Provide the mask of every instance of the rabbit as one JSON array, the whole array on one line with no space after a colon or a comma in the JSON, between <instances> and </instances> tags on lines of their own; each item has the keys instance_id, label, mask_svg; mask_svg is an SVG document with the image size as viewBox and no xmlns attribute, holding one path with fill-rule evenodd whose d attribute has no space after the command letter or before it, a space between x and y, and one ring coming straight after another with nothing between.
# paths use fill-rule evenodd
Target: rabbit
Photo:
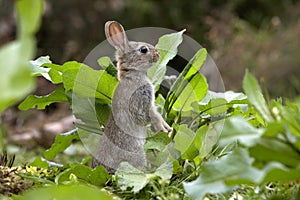
<instances>
[{"instance_id":1,"label":"rabbit","mask_svg":"<svg viewBox=\"0 0 300 200\"><path fill-rule=\"evenodd\" d=\"M160 114L156 110L155 103L154 88L147 76L147 70L159 60L159 52L155 47L147 43L142 42L128 41L126 34L122 25L115 21L108 21L105 25L105 33L108 41L116 50L116 57L119 83L113 96L112 103L112 110L102 136L100 142L93 159L93 167L100 165L104 166L109 173L114 173L121 162L127 162L135 167L146 166L146 156L143 148L146 136L146 127L150 122L156 131L170 132L172 129L164 120Z\"/></svg>"}]
</instances>

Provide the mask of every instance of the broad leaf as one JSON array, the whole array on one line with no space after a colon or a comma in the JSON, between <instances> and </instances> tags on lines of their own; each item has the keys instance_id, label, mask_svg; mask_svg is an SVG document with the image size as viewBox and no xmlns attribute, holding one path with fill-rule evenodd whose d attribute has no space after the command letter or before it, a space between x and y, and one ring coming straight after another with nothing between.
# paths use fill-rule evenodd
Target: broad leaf
<instances>
[{"instance_id":1,"label":"broad leaf","mask_svg":"<svg viewBox=\"0 0 300 200\"><path fill-rule=\"evenodd\" d=\"M8 44L0 49L0 92L1 90L0 97L0 113L5 109L15 103L19 100L25 95L32 91L35 85L35 83L31 75L31 71L29 67L28 60L32 57L34 49L33 41L29 40L23 41L22 42L18 41L12 42Z\"/></svg>"},{"instance_id":2,"label":"broad leaf","mask_svg":"<svg viewBox=\"0 0 300 200\"><path fill-rule=\"evenodd\" d=\"M32 91L35 85L34 80L31 76L30 67L28 62L33 56L35 52L35 44L34 35L38 28L40 24L40 19L42 14L43 8L43 0L21 0L16 2L17 21L18 26L17 33L18 31L17 40L6 45L0 48L0 92L0 113L5 109L18 101L31 91Z\"/></svg>"},{"instance_id":3,"label":"broad leaf","mask_svg":"<svg viewBox=\"0 0 300 200\"><path fill-rule=\"evenodd\" d=\"M98 186L104 186L105 184L108 180L110 176L109 175L105 168L101 166L97 166L96 168L92 169L90 167L80 164L76 163L72 163L68 169L61 173L57 176L55 182L58 184L60 184L66 181L71 180L69 178L71 174L74 174L76 177L89 183Z\"/></svg>"},{"instance_id":4,"label":"broad leaf","mask_svg":"<svg viewBox=\"0 0 300 200\"><path fill-rule=\"evenodd\" d=\"M275 161L282 164L286 166L295 168L300 165L300 154L291 147L293 146L288 144L283 141L280 141L276 138L260 138L260 139L255 146L251 147L249 150L251 157L255 158L256 162L260 162L265 163L273 162Z\"/></svg>"},{"instance_id":5,"label":"broad leaf","mask_svg":"<svg viewBox=\"0 0 300 200\"><path fill-rule=\"evenodd\" d=\"M184 183L184 187L187 193L197 200L202 200L207 193L211 193L213 194L225 192L231 189L233 187L226 184L226 181L240 181L245 183L254 182L257 178L261 179L261 173L257 170L250 166L253 163L254 159L250 158L247 152L243 149L235 149L232 153L217 160L208 162L202 165L202 171L199 177L195 181L188 183Z\"/></svg>"},{"instance_id":6,"label":"broad leaf","mask_svg":"<svg viewBox=\"0 0 300 200\"><path fill-rule=\"evenodd\" d=\"M161 83L164 79L164 78L166 71L166 66L168 62L176 56L178 47L181 43L183 39L182 35L185 30L182 30L182 31L165 35L160 38L159 39L158 43L155 47L159 50L160 56L160 60L152 67L148 70L147 74L149 78L153 84L156 92L158 90Z\"/></svg>"},{"instance_id":7,"label":"broad leaf","mask_svg":"<svg viewBox=\"0 0 300 200\"><path fill-rule=\"evenodd\" d=\"M125 190L128 187L132 187L132 191L135 193L136 193L146 186L149 181L149 177L142 171L134 167L128 163L126 162L122 162L119 167L116 173L118 178L118 184L123 187L120 188Z\"/></svg>"},{"instance_id":8,"label":"broad leaf","mask_svg":"<svg viewBox=\"0 0 300 200\"><path fill-rule=\"evenodd\" d=\"M134 167L128 163L126 162L122 162L116 172L118 179L118 185L120 185L123 190L127 189L127 187L131 187L133 192L136 193L140 191L142 189L148 184L150 180L156 177L160 177L163 180L168 180L171 178L173 170L173 166L172 162L169 161L171 160L166 160L163 164L156 169L157 170L152 173L146 173Z\"/></svg>"},{"instance_id":9,"label":"broad leaf","mask_svg":"<svg viewBox=\"0 0 300 200\"><path fill-rule=\"evenodd\" d=\"M271 181L278 181L297 180L300 176L300 171L299 167L290 169L286 167L279 163L273 162L266 165L260 169L253 167L254 159L250 157L246 149L241 148L237 148L231 153L218 159L219 160L210 161L202 165L202 169L200 175L196 180L189 183L184 183L185 191L195 199L199 200L203 199L205 195L209 193L214 194L226 192L232 189L237 185L242 184L260 184L265 183Z\"/></svg>"},{"instance_id":10,"label":"broad leaf","mask_svg":"<svg viewBox=\"0 0 300 200\"><path fill-rule=\"evenodd\" d=\"M111 101L113 94L118 82L117 79L109 74L104 70L95 70L85 65L77 63L74 63L75 66L72 68L63 72L63 81L66 91L73 91L77 95L81 97L93 97L103 101L103 103L111 103Z\"/></svg>"},{"instance_id":11,"label":"broad leaf","mask_svg":"<svg viewBox=\"0 0 300 200\"><path fill-rule=\"evenodd\" d=\"M148 137L144 146L144 149L147 150L153 149L155 150L162 151L166 146L167 145L171 142L171 140L167 133L161 132L158 133L153 136L149 137Z\"/></svg>"},{"instance_id":12,"label":"broad leaf","mask_svg":"<svg viewBox=\"0 0 300 200\"><path fill-rule=\"evenodd\" d=\"M218 122L214 125L215 129L219 130L222 133L220 137L220 146L224 146L230 143L238 141L242 144L248 147L250 147L256 145L257 143L261 138L265 130L266 129L259 129L255 128L245 119L240 116L236 116L238 117L233 117L225 120L225 123L221 122Z\"/></svg>"},{"instance_id":13,"label":"broad leaf","mask_svg":"<svg viewBox=\"0 0 300 200\"><path fill-rule=\"evenodd\" d=\"M33 190L29 190L20 196L16 197L16 199L21 200L45 200L54 199L58 200L75 199L79 199L100 200L98 199L105 200L111 200L114 198L108 195L108 193L100 190L98 189L100 188L92 187L87 185L79 184L73 184L71 185L58 185L60 186L55 185L46 187L36 188Z\"/></svg>"},{"instance_id":14,"label":"broad leaf","mask_svg":"<svg viewBox=\"0 0 300 200\"><path fill-rule=\"evenodd\" d=\"M56 89L56 90L49 94L45 96L41 96L31 95L27 96L26 99L17 107L21 110L27 110L31 108L44 109L45 109L45 107L53 103L60 102L67 102L68 100L66 96L63 88L60 87Z\"/></svg>"}]
</instances>

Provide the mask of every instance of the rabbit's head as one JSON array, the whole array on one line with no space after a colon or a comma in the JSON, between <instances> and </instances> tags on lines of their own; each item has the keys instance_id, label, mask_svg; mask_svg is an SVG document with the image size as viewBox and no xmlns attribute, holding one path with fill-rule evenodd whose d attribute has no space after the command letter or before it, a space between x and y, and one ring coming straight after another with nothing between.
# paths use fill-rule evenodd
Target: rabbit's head
<instances>
[{"instance_id":1,"label":"rabbit's head","mask_svg":"<svg viewBox=\"0 0 300 200\"><path fill-rule=\"evenodd\" d=\"M128 41L126 34L121 24L115 21L108 21L105 25L105 32L108 42L117 50L116 53L117 65L119 73L121 79L123 73L131 70L140 71L147 71L155 63L159 60L159 52L155 47L150 44L142 42Z\"/></svg>"}]
</instances>

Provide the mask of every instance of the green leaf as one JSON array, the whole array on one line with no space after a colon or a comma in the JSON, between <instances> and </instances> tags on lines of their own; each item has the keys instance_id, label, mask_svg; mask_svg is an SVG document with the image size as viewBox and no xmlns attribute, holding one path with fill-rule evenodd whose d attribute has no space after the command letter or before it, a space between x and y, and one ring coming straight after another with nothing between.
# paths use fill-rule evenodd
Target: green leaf
<instances>
[{"instance_id":1,"label":"green leaf","mask_svg":"<svg viewBox=\"0 0 300 200\"><path fill-rule=\"evenodd\" d=\"M280 116L281 118L285 123L288 127L291 133L299 138L300 136L300 110L296 105L289 102L288 103L287 101L286 106L284 106L277 104L277 108ZM274 108L273 109L274 111Z\"/></svg>"},{"instance_id":2,"label":"green leaf","mask_svg":"<svg viewBox=\"0 0 300 200\"><path fill-rule=\"evenodd\" d=\"M0 99L0 113L8 107L12 105L21 99L27 94L32 91L35 85L34 81L31 75L28 61L33 57L35 50L35 41L33 37L39 26L41 16L43 9L43 1L39 0L21 0L16 2L15 7L17 12L18 36L17 41L12 42L4 46L0 50L0 92L1 90Z\"/></svg>"},{"instance_id":3,"label":"green leaf","mask_svg":"<svg viewBox=\"0 0 300 200\"><path fill-rule=\"evenodd\" d=\"M242 149L237 149L229 155L223 157L218 160L205 163L202 167L202 172L198 178L194 181L189 183L183 183L186 192L196 200L202 200L207 193L211 193L213 194L220 193L228 191L231 187L226 184L226 181L239 178L245 180L249 179L251 180L257 178L258 175L257 170L255 170L250 167L254 159L250 158L246 151Z\"/></svg>"},{"instance_id":4,"label":"green leaf","mask_svg":"<svg viewBox=\"0 0 300 200\"><path fill-rule=\"evenodd\" d=\"M8 107L12 105L24 97L24 96L34 89L35 83L31 75L31 71L27 62L31 58L34 49L33 45L33 41L23 40L22 42L18 41L12 42L4 46L0 50L0 92L1 90L0 97L0 113Z\"/></svg>"},{"instance_id":5,"label":"green leaf","mask_svg":"<svg viewBox=\"0 0 300 200\"><path fill-rule=\"evenodd\" d=\"M62 87L60 87L48 95L44 96L40 96L32 95L27 96L26 99L17 107L21 110L28 110L28 109L37 107L37 109L42 110L40 109L45 109L45 107L53 103L60 102L67 102L68 100Z\"/></svg>"},{"instance_id":6,"label":"green leaf","mask_svg":"<svg viewBox=\"0 0 300 200\"><path fill-rule=\"evenodd\" d=\"M34 35L38 29L40 24L44 6L42 0L20 0L16 2L16 7L18 15L17 14L18 20L18 26L19 28L18 33L18 37L22 39L22 38Z\"/></svg>"},{"instance_id":7,"label":"green leaf","mask_svg":"<svg viewBox=\"0 0 300 200\"><path fill-rule=\"evenodd\" d=\"M108 180L110 176L109 175L105 168L101 166L97 166L96 168L92 169L90 167L80 164L76 163L72 163L68 169L61 173L57 176L55 182L58 184L60 184L66 181L69 181L70 179L70 175L73 174L78 178L87 182L94 185L99 186L104 186L105 184Z\"/></svg>"},{"instance_id":8,"label":"green leaf","mask_svg":"<svg viewBox=\"0 0 300 200\"><path fill-rule=\"evenodd\" d=\"M48 162L42 158L41 157L37 157L34 161L29 164L29 166L33 166L46 169L47 168L49 167Z\"/></svg>"},{"instance_id":9,"label":"green leaf","mask_svg":"<svg viewBox=\"0 0 300 200\"><path fill-rule=\"evenodd\" d=\"M32 74L35 76L42 76L46 79L55 84L63 83L62 82L62 73L59 71L48 66L58 66L54 64L53 64L49 57L50 56L41 56L35 60L31 61L30 62L32 69Z\"/></svg>"},{"instance_id":10,"label":"green leaf","mask_svg":"<svg viewBox=\"0 0 300 200\"><path fill-rule=\"evenodd\" d=\"M162 151L166 146L167 145L171 142L171 140L167 133L161 132L158 133L153 136L149 137L148 137L144 146L144 149L147 150L153 149L155 150Z\"/></svg>"},{"instance_id":11,"label":"green leaf","mask_svg":"<svg viewBox=\"0 0 300 200\"><path fill-rule=\"evenodd\" d=\"M105 56L106 57L102 57L97 60L100 67L104 69L105 69L106 72L114 77L117 77L117 69L112 62L109 57Z\"/></svg>"},{"instance_id":12,"label":"green leaf","mask_svg":"<svg viewBox=\"0 0 300 200\"><path fill-rule=\"evenodd\" d=\"M200 110L202 111L200 112L204 112L212 116L214 116L222 114L227 112L227 101L225 99L221 98L212 98L207 104L203 104L202 101L197 104L199 104L198 108L195 109Z\"/></svg>"},{"instance_id":13,"label":"green leaf","mask_svg":"<svg viewBox=\"0 0 300 200\"><path fill-rule=\"evenodd\" d=\"M214 126L214 128L222 133L220 137L220 142L219 142L221 146L224 146L230 143L232 143L238 141L242 144L248 147L250 147L256 145L257 143L261 138L265 130L265 129L261 128L259 129L255 128L245 119L240 116L236 116L225 120L225 122L221 121L216 123Z\"/></svg>"},{"instance_id":14,"label":"green leaf","mask_svg":"<svg viewBox=\"0 0 300 200\"><path fill-rule=\"evenodd\" d=\"M54 199L59 200L74 199L79 199L100 200L98 199L105 200L110 200L114 199L112 197L108 195L108 192L101 191L99 188L81 184L73 184L71 185L60 185L56 186L56 185L38 188L36 188L33 190L29 190L20 196L15 197L18 200L45 200Z\"/></svg>"},{"instance_id":15,"label":"green leaf","mask_svg":"<svg viewBox=\"0 0 300 200\"><path fill-rule=\"evenodd\" d=\"M56 156L58 153L63 152L66 148L70 146L73 140L77 140L81 139L79 138L77 130L76 129L69 132L62 134L60 134L56 136L54 144L52 144L51 148L47 150L44 152L44 156L46 159L53 160Z\"/></svg>"},{"instance_id":16,"label":"green leaf","mask_svg":"<svg viewBox=\"0 0 300 200\"><path fill-rule=\"evenodd\" d=\"M127 187L131 187L133 192L136 193L140 191L142 189L148 184L150 180L158 176L159 177L163 180L169 180L172 176L173 168L173 164L168 158L162 165L158 167L154 173L146 173L134 167L128 163L126 162L122 162L116 172L118 179L118 185L122 187L123 190L127 188Z\"/></svg>"},{"instance_id":17,"label":"green leaf","mask_svg":"<svg viewBox=\"0 0 300 200\"><path fill-rule=\"evenodd\" d=\"M178 47L181 43L183 39L183 37L182 36L185 30L182 30L182 31L165 35L160 38L159 39L158 44L155 46L158 50L160 54L160 60L152 67L148 70L147 74L149 78L153 84L156 92L159 88L159 86L164 79L164 78L166 71L166 66L168 62L176 56Z\"/></svg>"},{"instance_id":18,"label":"green leaf","mask_svg":"<svg viewBox=\"0 0 300 200\"><path fill-rule=\"evenodd\" d=\"M35 60L31 60L30 62L32 69L33 76L34 75L41 75L45 73L46 74L47 74L49 70L42 68L41 66L46 63L52 63L49 56L42 56L40 57Z\"/></svg>"},{"instance_id":19,"label":"green leaf","mask_svg":"<svg viewBox=\"0 0 300 200\"><path fill-rule=\"evenodd\" d=\"M255 108L262 116L267 122L270 122L274 121L274 120L267 105L260 88L258 83L256 79L250 74L247 70L243 81L243 88L248 98L249 103L252 104Z\"/></svg>"},{"instance_id":20,"label":"green leaf","mask_svg":"<svg viewBox=\"0 0 300 200\"><path fill-rule=\"evenodd\" d=\"M173 164L168 158L163 164L158 167L154 173L156 175L162 178L162 180L167 180L171 179L173 172Z\"/></svg>"},{"instance_id":21,"label":"green leaf","mask_svg":"<svg viewBox=\"0 0 300 200\"><path fill-rule=\"evenodd\" d=\"M202 126L198 129L196 134L201 136L200 137L199 141L198 139L199 145L196 140L195 142L195 146L200 150L199 155L201 160L205 158L213 149L214 145L215 146L219 139L220 134L221 134L220 130L215 127L215 124L217 123L213 123L210 125L206 125Z\"/></svg>"},{"instance_id":22,"label":"green leaf","mask_svg":"<svg viewBox=\"0 0 300 200\"><path fill-rule=\"evenodd\" d=\"M197 143L199 144L200 136L201 135L197 134L190 129L188 128L186 124L182 124L184 125L180 125L178 129L174 138L174 148L181 152L181 155L183 159L187 159L191 160L195 158L195 157L199 155L199 145L196 145Z\"/></svg>"},{"instance_id":23,"label":"green leaf","mask_svg":"<svg viewBox=\"0 0 300 200\"><path fill-rule=\"evenodd\" d=\"M207 193L214 194L226 192L232 189L237 185L242 184L260 184L265 183L271 181L279 181L283 180L287 181L296 180L300 177L300 171L299 167L290 169L280 164L281 163L272 162L264 166L264 168L259 169L252 166L254 159L250 157L248 151L242 148L237 148L231 153L217 160L209 161L203 164L201 168L201 174L196 180L189 183L183 183L184 188L187 193L195 199L202 200Z\"/></svg>"},{"instance_id":24,"label":"green leaf","mask_svg":"<svg viewBox=\"0 0 300 200\"><path fill-rule=\"evenodd\" d=\"M257 144L249 149L249 154L250 152L251 157L255 158L256 161L266 163L275 161L284 165L287 166L295 168L299 166L300 164L300 155L292 146L287 144L283 141L280 141L276 138L259 138L261 139L257 141Z\"/></svg>"},{"instance_id":25,"label":"green leaf","mask_svg":"<svg viewBox=\"0 0 300 200\"><path fill-rule=\"evenodd\" d=\"M245 94L232 91L227 91L224 93L224 97L228 103L235 104L246 104L248 103L247 96Z\"/></svg>"},{"instance_id":26,"label":"green leaf","mask_svg":"<svg viewBox=\"0 0 300 200\"><path fill-rule=\"evenodd\" d=\"M63 80L64 86L66 91L72 91L80 97L92 97L96 98L100 100L104 103L110 103L115 89L118 83L117 79L109 74L104 70L95 70L85 65L78 63L69 63L71 69L64 70L63 75Z\"/></svg>"},{"instance_id":27,"label":"green leaf","mask_svg":"<svg viewBox=\"0 0 300 200\"><path fill-rule=\"evenodd\" d=\"M118 185L122 186L131 187L133 192L136 193L146 186L150 179L149 178L145 173L126 162L122 162L116 172L118 179ZM127 188L122 188L125 189Z\"/></svg>"},{"instance_id":28,"label":"green leaf","mask_svg":"<svg viewBox=\"0 0 300 200\"><path fill-rule=\"evenodd\" d=\"M207 52L204 48L199 50L182 72L175 82L172 86L170 91L166 99L165 108L166 112L167 110L168 119L172 109L186 111L194 109L190 106L195 102L198 102L205 97L208 90L208 85L205 78L199 71L203 65L206 59Z\"/></svg>"}]
</instances>

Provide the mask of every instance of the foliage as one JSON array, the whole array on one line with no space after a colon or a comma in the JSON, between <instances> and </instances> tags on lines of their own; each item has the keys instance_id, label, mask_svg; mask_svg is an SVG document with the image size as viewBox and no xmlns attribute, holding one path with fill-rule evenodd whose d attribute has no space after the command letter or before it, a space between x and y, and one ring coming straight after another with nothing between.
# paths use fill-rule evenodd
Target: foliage
<instances>
[{"instance_id":1,"label":"foliage","mask_svg":"<svg viewBox=\"0 0 300 200\"><path fill-rule=\"evenodd\" d=\"M35 85L34 79L31 75L31 71L28 62L28 60L32 59L35 53L36 47L36 43L34 37L34 35L38 29L42 12L43 6L43 0L34 1L36 0L20 0L15 5L17 13L18 25L17 40L9 43L0 48L0 78L1 82L0 87L0 114L7 108L23 98L27 94L32 91Z\"/></svg>"},{"instance_id":2,"label":"foliage","mask_svg":"<svg viewBox=\"0 0 300 200\"><path fill-rule=\"evenodd\" d=\"M144 147L150 164L144 169L138 169L127 163L121 163L116 173L112 175L108 174L104 167L99 166L94 169L89 167L91 157L87 157L82 162L54 163L55 158L75 142L84 141L89 137L95 142L96 138L95 133L101 134L109 116L111 100L118 82L116 78L116 69L108 57L99 58L98 63L103 69L93 69L84 64L72 61L60 65L52 63L47 55L30 62L32 76L41 76L58 86L56 90L50 94L43 96L29 95L18 107L23 110L35 108L42 109L53 103L68 102L77 120L75 124L77 128L67 133L58 135L52 147L44 152L43 157L38 157L31 163L16 168L4 167L11 177L19 176L18 180L28 180L34 184L33 189L12 198L19 199L67 199L71 198L84 199L110 199L114 198L131 199L202 199L206 197L213 199L229 199L239 195L248 198L259 198L277 197L284 198L296 196L299 190L300 168L300 104L287 101L281 99L266 101L256 80L250 73L246 72L243 83L244 94L231 91L220 93L210 92L205 78L199 71L206 61L207 51L203 48L197 52L174 82L165 98L160 93L156 100L158 107L164 108L163 115L173 128L170 138L166 133L159 132L155 133L148 129L149 136ZM157 90L164 77L167 63L176 55L177 49L182 41L183 31L161 37L157 45L162 56L160 61L148 71L149 75ZM37 25L29 25L24 22L20 29L25 32L20 38L28 37L34 33ZM26 15L21 21L29 18L34 22L38 23L38 19ZM278 194L267 189L271 185L276 186ZM293 192L287 194L283 192L287 188ZM11 48L8 53L16 53ZM4 168L0 167L0 176ZM28 56L23 62L28 61ZM7 106L11 104L2 104Z\"/></svg>"},{"instance_id":3,"label":"foliage","mask_svg":"<svg viewBox=\"0 0 300 200\"><path fill-rule=\"evenodd\" d=\"M199 177L195 181L184 184L186 191L192 196L197 199L202 199L206 193L218 193L228 191L241 184L262 184L274 181L281 181L285 182L299 180L300 176L299 159L300 161L299 141L300 131L299 127L300 117L299 105L293 104L287 101L286 106L282 105L282 100L272 100L268 106L254 77L247 72L244 79L243 84L249 102L249 106L254 106L256 118L250 120L240 115L233 116L225 120L225 123L215 122L214 127L221 132L219 143L220 147L233 143L238 142L238 147L228 154L217 160L212 160L206 163L201 166L202 171Z\"/></svg>"}]
</instances>

